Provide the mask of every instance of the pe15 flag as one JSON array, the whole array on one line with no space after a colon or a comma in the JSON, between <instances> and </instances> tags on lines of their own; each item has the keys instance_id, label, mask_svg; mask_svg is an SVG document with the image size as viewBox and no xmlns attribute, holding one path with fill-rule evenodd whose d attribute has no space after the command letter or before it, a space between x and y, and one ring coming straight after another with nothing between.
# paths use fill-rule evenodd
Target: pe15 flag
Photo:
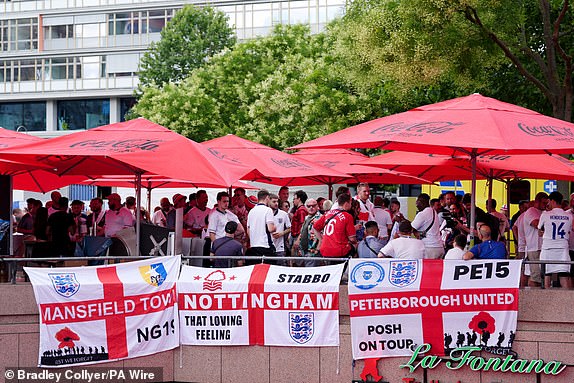
<instances>
[{"instance_id":1,"label":"pe15 flag","mask_svg":"<svg viewBox=\"0 0 574 383\"><path fill-rule=\"evenodd\" d=\"M226 269L211 269L183 266L178 286L180 314L181 344L190 345L245 345L288 346L337 346L339 342L339 285L344 265L338 265L308 268L293 268L263 264L258 265Z\"/></svg>"},{"instance_id":2,"label":"pe15 flag","mask_svg":"<svg viewBox=\"0 0 574 383\"><path fill-rule=\"evenodd\" d=\"M430 352L435 355L449 355L452 350L458 347L469 346L479 347L485 351L503 355L510 353L516 330L521 261L500 260L482 261L428 260L393 260L389 259L369 260L354 259L350 261L348 284L353 358L360 359L396 356L410 356L417 346L428 343L431 347Z\"/></svg>"},{"instance_id":3,"label":"pe15 flag","mask_svg":"<svg viewBox=\"0 0 574 383\"><path fill-rule=\"evenodd\" d=\"M163 257L108 266L63 268L24 268L31 280L40 313L40 329L39 366L48 367L63 367L90 364L147 355L175 348L179 345L179 330L176 283L181 265L181 257Z\"/></svg>"}]
</instances>

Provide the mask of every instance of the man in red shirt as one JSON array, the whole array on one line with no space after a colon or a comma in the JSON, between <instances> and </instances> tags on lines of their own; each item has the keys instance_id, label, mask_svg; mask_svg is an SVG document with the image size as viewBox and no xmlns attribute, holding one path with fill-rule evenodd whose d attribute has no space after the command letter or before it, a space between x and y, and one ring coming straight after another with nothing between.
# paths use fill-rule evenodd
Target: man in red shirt
<instances>
[{"instance_id":1,"label":"man in red shirt","mask_svg":"<svg viewBox=\"0 0 574 383\"><path fill-rule=\"evenodd\" d=\"M295 242L301 231L304 222L307 216L307 210L305 204L308 198L307 194L303 190L298 190L294 195L293 200L293 204L294 212L293 217L291 223L291 234L290 241L289 245L292 246L292 252L294 256L297 254L298 248L298 243Z\"/></svg>"},{"instance_id":2,"label":"man in red shirt","mask_svg":"<svg viewBox=\"0 0 574 383\"><path fill-rule=\"evenodd\" d=\"M351 197L347 194L341 194L337 200L339 209L329 211L314 223L313 228L318 232L322 233L321 237L320 250L321 255L325 257L340 257L351 256L354 252L357 241L355 236L356 232L352 215L347 212L351 207Z\"/></svg>"}]
</instances>

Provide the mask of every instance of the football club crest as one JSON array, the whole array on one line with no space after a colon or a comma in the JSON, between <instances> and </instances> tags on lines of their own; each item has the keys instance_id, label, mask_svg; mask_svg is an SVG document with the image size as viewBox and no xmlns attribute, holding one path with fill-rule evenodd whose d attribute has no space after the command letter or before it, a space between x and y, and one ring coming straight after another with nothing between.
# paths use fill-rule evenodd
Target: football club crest
<instances>
[{"instance_id":1,"label":"football club crest","mask_svg":"<svg viewBox=\"0 0 574 383\"><path fill-rule=\"evenodd\" d=\"M417 279L418 273L418 260L390 260L390 266L389 281L393 286L400 287L405 287L410 285Z\"/></svg>"},{"instance_id":2,"label":"football club crest","mask_svg":"<svg viewBox=\"0 0 574 383\"><path fill-rule=\"evenodd\" d=\"M314 333L314 313L310 312L289 312L289 330L291 338L296 342L300 344L306 343L313 337Z\"/></svg>"},{"instance_id":3,"label":"football club crest","mask_svg":"<svg viewBox=\"0 0 574 383\"><path fill-rule=\"evenodd\" d=\"M203 289L205 290L212 291L221 290L222 288L222 283L226 278L226 277L225 273L221 270L217 270L213 272L212 272L207 276L206 276L204 281L203 284Z\"/></svg>"},{"instance_id":4,"label":"football club crest","mask_svg":"<svg viewBox=\"0 0 574 383\"><path fill-rule=\"evenodd\" d=\"M59 273L61 274L50 273L49 276L56 292L63 297L68 298L72 296L79 290L80 284L77 280L75 273Z\"/></svg>"},{"instance_id":5,"label":"football club crest","mask_svg":"<svg viewBox=\"0 0 574 383\"><path fill-rule=\"evenodd\" d=\"M366 262L362 262L355 266L351 272L350 278L352 283L359 289L368 290L373 288L383 281L385 274L383 267L379 264L375 262L370 261Z\"/></svg>"},{"instance_id":6,"label":"football club crest","mask_svg":"<svg viewBox=\"0 0 574 383\"><path fill-rule=\"evenodd\" d=\"M167 276L167 272L164 267L163 263L156 263L158 264L153 264L139 267L139 271L142 277L149 285L154 286L160 286L165 281Z\"/></svg>"}]
</instances>

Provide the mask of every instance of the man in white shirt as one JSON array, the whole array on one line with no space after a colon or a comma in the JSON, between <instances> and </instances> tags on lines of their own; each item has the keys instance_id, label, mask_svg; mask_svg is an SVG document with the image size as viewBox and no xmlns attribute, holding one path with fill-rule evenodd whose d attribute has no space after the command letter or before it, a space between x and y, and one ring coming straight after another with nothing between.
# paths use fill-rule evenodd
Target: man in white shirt
<instances>
[{"instance_id":1,"label":"man in white shirt","mask_svg":"<svg viewBox=\"0 0 574 383\"><path fill-rule=\"evenodd\" d=\"M273 244L272 235L276 230L273 213L270 207L267 206L270 198L270 194L267 190L263 189L258 192L257 197L258 201L257 205L250 210L247 219L247 234L250 240L250 247L245 254L248 256L259 256L270 257L275 256L275 249ZM252 259L249 263L254 264Z\"/></svg>"},{"instance_id":2,"label":"man in white shirt","mask_svg":"<svg viewBox=\"0 0 574 383\"><path fill-rule=\"evenodd\" d=\"M411 224L408 220L403 220L399 225L398 238L391 241L381 249L378 255L379 258L387 257L410 260L427 258L425 257L426 249L424 243L419 239L412 237L413 228Z\"/></svg>"},{"instance_id":3,"label":"man in white shirt","mask_svg":"<svg viewBox=\"0 0 574 383\"><path fill-rule=\"evenodd\" d=\"M467 236L463 234L459 234L455 236L453 243L453 248L449 249L445 255L444 260L462 260L464 255L466 252L465 248L467 243Z\"/></svg>"},{"instance_id":4,"label":"man in white shirt","mask_svg":"<svg viewBox=\"0 0 574 383\"><path fill-rule=\"evenodd\" d=\"M546 207L548 202L548 198L547 194L543 192L539 192L536 196L532 206L524 214L523 212L524 218L522 223L526 242L526 255L528 260L535 261L539 260L540 256L542 237L539 236L538 226L541 213ZM530 264L530 276L528 285L532 287L540 287L542 281L541 279L540 264Z\"/></svg>"},{"instance_id":5,"label":"man in white shirt","mask_svg":"<svg viewBox=\"0 0 574 383\"><path fill-rule=\"evenodd\" d=\"M383 197L377 196L374 201L374 206L373 213L374 221L376 222L379 229L379 241L384 245L388 242L390 230L392 229L393 223L390 213L383 206Z\"/></svg>"},{"instance_id":6,"label":"man in white shirt","mask_svg":"<svg viewBox=\"0 0 574 383\"><path fill-rule=\"evenodd\" d=\"M438 214L436 212L430 205L430 195L423 193L418 196L416 202L416 206L419 211L412 222L412 228L417 231L425 246L425 259L440 259L444 254L444 247L440 233L440 226Z\"/></svg>"},{"instance_id":7,"label":"man in white shirt","mask_svg":"<svg viewBox=\"0 0 574 383\"><path fill-rule=\"evenodd\" d=\"M194 234L200 236L202 233L203 228L207 226L206 222L206 217L208 217L212 210L207 207L208 200L208 196L206 190L199 190L196 194L196 206L191 209L184 217L184 227Z\"/></svg>"},{"instance_id":8,"label":"man in white shirt","mask_svg":"<svg viewBox=\"0 0 574 383\"><path fill-rule=\"evenodd\" d=\"M169 212L172 210L172 205L167 197L160 198L160 209L154 212L151 220L153 224L163 227L167 227L167 220Z\"/></svg>"},{"instance_id":9,"label":"man in white shirt","mask_svg":"<svg viewBox=\"0 0 574 383\"><path fill-rule=\"evenodd\" d=\"M228 210L230 199L228 192L219 192L217 195L217 208L212 209L209 218L208 231L212 244L217 239L225 236L225 226L230 220L239 224L234 238L243 237L245 232L237 216Z\"/></svg>"},{"instance_id":10,"label":"man in white shirt","mask_svg":"<svg viewBox=\"0 0 574 383\"><path fill-rule=\"evenodd\" d=\"M369 200L370 192L369 183L360 183L357 187L357 194L355 197L356 200L359 201L360 211L359 216L359 220L365 223L369 221L375 221L373 214L374 207L373 203Z\"/></svg>"},{"instance_id":11,"label":"man in white shirt","mask_svg":"<svg viewBox=\"0 0 574 383\"><path fill-rule=\"evenodd\" d=\"M279 208L279 197L271 193L269 203L269 207L272 209L276 231L272 235L275 248L276 256L281 257L285 256L285 236L291 232L291 222L288 213L280 209ZM282 266L288 266L288 261L281 260L276 263Z\"/></svg>"},{"instance_id":12,"label":"man in white shirt","mask_svg":"<svg viewBox=\"0 0 574 383\"><path fill-rule=\"evenodd\" d=\"M542 245L540 255L540 260L570 261L569 252L569 239L572 229L573 214L569 211L564 211L561 207L563 197L561 193L555 191L550 194L548 203L550 210L541 213L538 225L538 229L543 233L542 240ZM560 282L562 288L572 288L572 282L570 276L570 264L546 264L545 287L550 289L551 285L551 274L558 274Z\"/></svg>"},{"instance_id":13,"label":"man in white shirt","mask_svg":"<svg viewBox=\"0 0 574 383\"><path fill-rule=\"evenodd\" d=\"M106 237L111 237L123 229L129 227L133 227L135 224L135 219L130 211L126 208L122 206L121 197L117 193L113 193L107 196L109 208L106 212L105 217L105 226L104 228Z\"/></svg>"}]
</instances>

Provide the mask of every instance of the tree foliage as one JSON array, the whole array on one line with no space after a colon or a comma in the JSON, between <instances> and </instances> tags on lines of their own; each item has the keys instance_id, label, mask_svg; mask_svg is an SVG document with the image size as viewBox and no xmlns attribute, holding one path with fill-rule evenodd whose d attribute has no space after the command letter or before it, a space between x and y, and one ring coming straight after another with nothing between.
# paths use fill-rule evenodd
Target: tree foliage
<instances>
[{"instance_id":1,"label":"tree foliage","mask_svg":"<svg viewBox=\"0 0 574 383\"><path fill-rule=\"evenodd\" d=\"M381 82L375 87L363 90L341 75L347 68L333 55L338 32L335 22L326 33L311 35L308 27L299 25L291 26L277 26L271 35L237 44L233 49L215 57L178 84L169 84L161 88L150 87L146 89L135 109L136 113L197 141L201 141L232 133L280 149L371 119L403 111L409 108L455 96L452 85L445 82L424 88L414 87L404 92L398 92L396 84L392 81Z\"/></svg>"},{"instance_id":2,"label":"tree foliage","mask_svg":"<svg viewBox=\"0 0 574 383\"><path fill-rule=\"evenodd\" d=\"M170 82L176 83L189 76L192 71L201 66L214 55L234 45L236 41L233 30L228 24L227 16L223 12L210 7L198 7L187 5L177 12L173 18L162 31L160 41L152 43L149 49L141 59L139 76L141 89L152 85L161 86Z\"/></svg>"},{"instance_id":3,"label":"tree foliage","mask_svg":"<svg viewBox=\"0 0 574 383\"><path fill-rule=\"evenodd\" d=\"M554 116L568 120L572 118L573 85L572 80L572 57L574 50L572 31L574 11L568 1L530 0L519 1L513 0L353 0L340 29L337 52L341 60L349 66L345 74L349 80L364 88L376 87L381 82L391 79L402 85L402 89L429 85L438 82L452 82L461 90L492 90L503 93L492 95L512 102L512 93L518 96L533 95L525 101L536 103L536 97L541 94L551 106ZM498 85L516 77L517 72L525 80L519 85L526 93L517 94L512 88L502 89ZM514 71L509 71L509 63Z\"/></svg>"}]
</instances>

